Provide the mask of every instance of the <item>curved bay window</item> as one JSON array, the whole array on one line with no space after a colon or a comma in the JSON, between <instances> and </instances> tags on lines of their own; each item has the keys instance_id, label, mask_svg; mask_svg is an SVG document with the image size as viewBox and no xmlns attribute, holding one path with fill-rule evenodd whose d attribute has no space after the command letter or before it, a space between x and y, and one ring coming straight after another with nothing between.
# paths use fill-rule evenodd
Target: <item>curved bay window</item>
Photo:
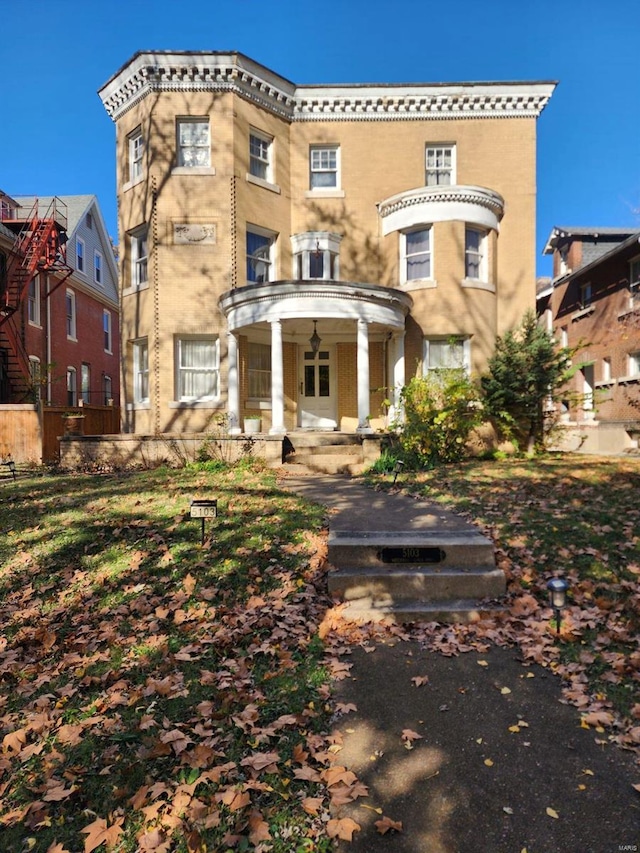
<instances>
[{"instance_id":1,"label":"curved bay window","mask_svg":"<svg viewBox=\"0 0 640 853\"><path fill-rule=\"evenodd\" d=\"M293 277L297 280L308 280L312 279L327 280L339 280L339 250L342 236L331 232L306 232L291 236L293 259Z\"/></svg>"}]
</instances>

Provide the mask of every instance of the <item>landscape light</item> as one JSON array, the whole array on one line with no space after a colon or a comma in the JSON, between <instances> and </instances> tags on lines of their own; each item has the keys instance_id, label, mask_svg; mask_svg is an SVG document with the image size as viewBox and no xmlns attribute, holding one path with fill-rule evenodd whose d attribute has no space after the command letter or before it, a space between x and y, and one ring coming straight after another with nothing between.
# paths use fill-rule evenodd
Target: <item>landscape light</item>
<instances>
[{"instance_id":1,"label":"landscape light","mask_svg":"<svg viewBox=\"0 0 640 853\"><path fill-rule=\"evenodd\" d=\"M549 598L550 604L555 613L556 623L556 633L560 633L561 615L561 611L566 602L566 595L569 585L565 578L552 578L547 584L547 588L549 592Z\"/></svg>"}]
</instances>

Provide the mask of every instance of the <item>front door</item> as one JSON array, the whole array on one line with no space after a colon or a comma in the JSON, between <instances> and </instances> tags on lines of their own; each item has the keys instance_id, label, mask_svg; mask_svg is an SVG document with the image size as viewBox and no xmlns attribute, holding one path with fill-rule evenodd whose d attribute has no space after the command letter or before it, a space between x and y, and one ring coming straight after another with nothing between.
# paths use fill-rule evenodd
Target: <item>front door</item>
<instances>
[{"instance_id":1,"label":"front door","mask_svg":"<svg viewBox=\"0 0 640 853\"><path fill-rule=\"evenodd\" d=\"M309 346L299 347L299 426L303 428L332 429L337 428L336 411L336 384L334 362L334 346L322 346L315 355Z\"/></svg>"}]
</instances>

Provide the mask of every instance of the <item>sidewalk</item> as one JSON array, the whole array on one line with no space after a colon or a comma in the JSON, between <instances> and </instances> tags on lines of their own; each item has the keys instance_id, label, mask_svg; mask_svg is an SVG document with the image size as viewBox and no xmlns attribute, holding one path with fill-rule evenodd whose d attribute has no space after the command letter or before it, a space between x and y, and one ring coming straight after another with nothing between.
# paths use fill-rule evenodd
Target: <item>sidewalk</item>
<instances>
[{"instance_id":1,"label":"sidewalk","mask_svg":"<svg viewBox=\"0 0 640 853\"><path fill-rule=\"evenodd\" d=\"M334 684L336 702L357 708L337 718L336 731L343 744L337 761L355 773L368 790L368 795L340 808L337 818L350 818L360 826L351 843L341 842L342 853L523 853L618 853L622 850L640 851L640 794L631 786L640 783L640 770L634 756L609 743L606 733L581 727L578 709L561 703L561 681L539 665L522 665L518 650L493 647L484 653L468 652L452 658L424 650L418 642L387 637L372 650L357 646L344 661L352 665L349 677ZM434 505L405 496L382 494L345 478L320 476L283 480L281 485L328 507L330 529L370 531L429 528L444 525L453 530L470 529L468 522ZM384 817L402 824L402 831L381 834L374 825Z\"/></svg>"}]
</instances>

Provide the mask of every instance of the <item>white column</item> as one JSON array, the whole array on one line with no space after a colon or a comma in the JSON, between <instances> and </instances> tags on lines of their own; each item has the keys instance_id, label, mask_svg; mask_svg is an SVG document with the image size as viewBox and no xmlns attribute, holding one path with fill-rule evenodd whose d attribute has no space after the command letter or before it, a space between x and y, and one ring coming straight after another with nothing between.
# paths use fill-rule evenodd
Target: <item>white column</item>
<instances>
[{"instance_id":1,"label":"white column","mask_svg":"<svg viewBox=\"0 0 640 853\"><path fill-rule=\"evenodd\" d=\"M239 418L240 407L239 402L238 359L238 344L237 339L232 332L228 332L227 336L228 390L228 425L230 434L236 435L241 433Z\"/></svg>"},{"instance_id":2,"label":"white column","mask_svg":"<svg viewBox=\"0 0 640 853\"><path fill-rule=\"evenodd\" d=\"M358 411L358 422L357 433L368 433L372 432L367 416L369 415L370 397L369 387L370 383L369 372L369 346L368 323L360 318L357 322L357 389Z\"/></svg>"},{"instance_id":3,"label":"white column","mask_svg":"<svg viewBox=\"0 0 640 853\"><path fill-rule=\"evenodd\" d=\"M280 320L271 321L271 372L272 390L271 394L272 408L272 424L270 434L278 435L286 433L284 422L284 380L283 357L282 325Z\"/></svg>"},{"instance_id":4,"label":"white column","mask_svg":"<svg viewBox=\"0 0 640 853\"><path fill-rule=\"evenodd\" d=\"M403 330L394 334L393 340L394 344L393 383L391 399L392 403L389 412L389 424L402 423L404 419L404 415L401 404L400 397L401 391L405 383L405 354L404 349L405 331Z\"/></svg>"}]
</instances>

